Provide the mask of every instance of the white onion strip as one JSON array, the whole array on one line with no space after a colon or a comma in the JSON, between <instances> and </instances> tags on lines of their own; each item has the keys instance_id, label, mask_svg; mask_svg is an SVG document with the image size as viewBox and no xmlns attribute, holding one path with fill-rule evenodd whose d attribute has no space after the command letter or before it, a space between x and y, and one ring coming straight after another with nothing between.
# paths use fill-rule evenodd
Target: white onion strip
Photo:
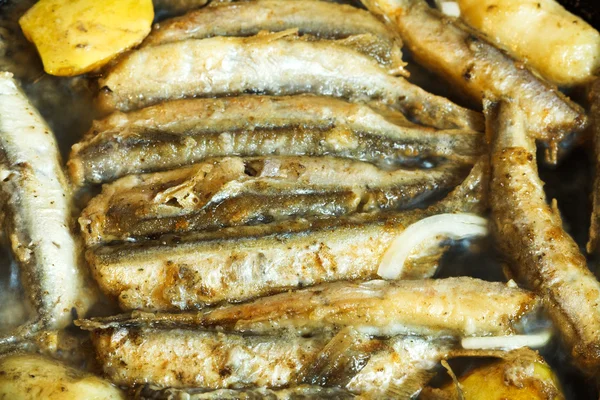
<instances>
[{"instance_id":1,"label":"white onion strip","mask_svg":"<svg viewBox=\"0 0 600 400\"><path fill-rule=\"evenodd\" d=\"M475 350L491 350L495 349L504 350L511 350L523 347L538 348L544 347L548 343L553 333L549 330L545 330L539 332L526 335L498 336L480 337L470 337L461 339L461 344L464 349Z\"/></svg>"},{"instance_id":2,"label":"white onion strip","mask_svg":"<svg viewBox=\"0 0 600 400\"><path fill-rule=\"evenodd\" d=\"M460 17L461 12L460 7L458 3L454 1L437 1L436 4L440 11L444 14L451 17L456 17L456 18Z\"/></svg>"},{"instance_id":3,"label":"white onion strip","mask_svg":"<svg viewBox=\"0 0 600 400\"><path fill-rule=\"evenodd\" d=\"M427 240L431 240L438 236L441 236L456 240L477 236L484 236L488 234L487 219L473 214L462 213L458 214L440 214L423 219L409 226L398 236L393 240L390 246L382 258L377 272L379 276L385 279L398 279L402 272L404 265L412 250L417 246Z\"/></svg>"}]
</instances>

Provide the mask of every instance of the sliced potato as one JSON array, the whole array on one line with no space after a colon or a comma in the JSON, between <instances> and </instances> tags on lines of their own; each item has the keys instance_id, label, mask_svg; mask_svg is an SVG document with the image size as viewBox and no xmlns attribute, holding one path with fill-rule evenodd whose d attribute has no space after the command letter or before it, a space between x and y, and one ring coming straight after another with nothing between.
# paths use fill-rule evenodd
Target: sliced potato
<instances>
[{"instance_id":1,"label":"sliced potato","mask_svg":"<svg viewBox=\"0 0 600 400\"><path fill-rule=\"evenodd\" d=\"M502 360L475 369L463 376L458 380L462 397L459 394L456 384L450 384L440 389L425 389L420 398L424 400L452 400L461 398L465 400L564 400L564 396L561 391L556 377L551 369L537 353L527 348L523 348L511 352Z\"/></svg>"},{"instance_id":2,"label":"sliced potato","mask_svg":"<svg viewBox=\"0 0 600 400\"><path fill-rule=\"evenodd\" d=\"M35 44L41 57L46 72L53 75L72 76L91 71L105 64L118 54L140 43L149 34L154 15L152 0L40 0L22 16L19 22L26 37Z\"/></svg>"},{"instance_id":3,"label":"sliced potato","mask_svg":"<svg viewBox=\"0 0 600 400\"><path fill-rule=\"evenodd\" d=\"M80 371L48 358L34 354L15 354L0 359L0 399L21 400L35 400L39 399L52 400L70 400L77 399L100 400L121 400L126 398L122 391L107 381L95 376Z\"/></svg>"},{"instance_id":4,"label":"sliced potato","mask_svg":"<svg viewBox=\"0 0 600 400\"><path fill-rule=\"evenodd\" d=\"M486 34L495 43L507 49L530 65L547 79L559 85L568 86L580 84L590 80L600 66L600 34L582 19L570 13L554 0L456 0L460 7L461 18L470 25Z\"/></svg>"}]
</instances>

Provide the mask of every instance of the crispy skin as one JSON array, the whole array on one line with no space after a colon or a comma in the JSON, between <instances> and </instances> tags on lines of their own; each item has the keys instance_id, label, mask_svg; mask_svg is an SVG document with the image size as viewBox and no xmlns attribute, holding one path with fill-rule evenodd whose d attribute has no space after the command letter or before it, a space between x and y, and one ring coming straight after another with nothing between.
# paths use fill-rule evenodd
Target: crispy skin
<instances>
[{"instance_id":1,"label":"crispy skin","mask_svg":"<svg viewBox=\"0 0 600 400\"><path fill-rule=\"evenodd\" d=\"M117 327L121 326L184 327L224 327L238 332L261 334L282 330L306 333L348 326L375 336L403 335L440 336L470 336L507 335L515 333L515 326L521 318L537 309L537 297L532 293L521 289L509 287L502 283L488 282L466 277L433 280L393 281L374 280L362 283L335 282L261 298L244 304L225 306L196 313L160 314L143 313L93 320L81 325L85 329Z\"/></svg>"},{"instance_id":2,"label":"crispy skin","mask_svg":"<svg viewBox=\"0 0 600 400\"><path fill-rule=\"evenodd\" d=\"M118 112L103 120L96 122L81 142L73 146L68 165L72 181L78 185L111 181L124 175L172 169L213 157L231 156L290 155L329 155L366 161L388 168L403 164L417 164L425 159L432 161L440 158L471 164L484 150L482 134L469 130L438 130L414 125L406 121L401 114L393 112L379 113L366 106L329 98L310 96L280 97L245 96L219 99L200 99L173 101L126 114Z\"/></svg>"},{"instance_id":3,"label":"crispy skin","mask_svg":"<svg viewBox=\"0 0 600 400\"><path fill-rule=\"evenodd\" d=\"M74 309L78 315L84 315L95 300L95 292L91 287L86 271L80 264L81 251L70 231L71 221L71 192L61 166L60 156L54 136L45 122L18 87L11 74L0 73L0 193L6 217L3 225L19 267L23 286L33 315L30 324L23 326L16 335L28 335L40 329L61 329L71 323Z\"/></svg>"},{"instance_id":4,"label":"crispy skin","mask_svg":"<svg viewBox=\"0 0 600 400\"><path fill-rule=\"evenodd\" d=\"M584 129L586 122L584 110L565 96L556 87L537 78L523 65L495 47L482 37L455 19L446 17L430 7L423 0L366 0L362 2L373 12L384 15L396 26L404 42L419 63L440 75L465 93L476 104L480 104L484 95L496 98L507 97L518 99L527 119L527 127L537 139L546 143L549 147L546 157L550 162L556 162L558 145L568 140L570 135Z\"/></svg>"},{"instance_id":5,"label":"crispy skin","mask_svg":"<svg viewBox=\"0 0 600 400\"><path fill-rule=\"evenodd\" d=\"M208 389L243 388L260 386L268 388L294 385L301 382L303 370L318 361L330 340L331 336L319 336L308 338L293 336L259 336L180 329L124 328L97 330L91 333L98 357L107 376L115 383L121 385L148 384L173 388L200 387ZM345 388L355 394L367 393L382 396L392 385L398 390L407 390L409 385L416 392L429 378L428 370L432 369L439 360L453 355L456 351L451 343L412 337L396 337L387 341L369 340L362 346L368 361L351 374Z\"/></svg>"},{"instance_id":6,"label":"crispy skin","mask_svg":"<svg viewBox=\"0 0 600 400\"><path fill-rule=\"evenodd\" d=\"M231 227L212 232L199 232L147 241L109 245L88 249L86 256L99 285L108 295L118 297L123 309L168 310L194 309L223 301L240 301L304 285L312 285L324 282L349 279L368 279L374 277L380 260L393 238L410 224L432 214L447 212L483 212L485 208L485 164L477 163L468 178L442 201L431 206L427 209L388 213L365 213L348 216L277 222L263 225Z\"/></svg>"},{"instance_id":7,"label":"crispy skin","mask_svg":"<svg viewBox=\"0 0 600 400\"><path fill-rule=\"evenodd\" d=\"M200 9L155 25L152 32L144 41L143 46L151 46L191 39L202 39L217 36L252 36L262 31L277 32L296 28L301 35L309 35L317 39L343 39L356 35L364 35L368 43L362 48L358 42L357 50L373 58L387 69L395 73L404 74L401 47L401 41L395 32L389 29L370 12L347 5L308 0L260 0L246 2L226 3Z\"/></svg>"},{"instance_id":8,"label":"crispy skin","mask_svg":"<svg viewBox=\"0 0 600 400\"><path fill-rule=\"evenodd\" d=\"M367 163L330 157L274 157L246 158L229 157L196 164L190 167L159 173L127 176L103 187L103 192L90 201L79 219L83 236L88 246L119 240L137 239L169 233L178 234L193 230L214 230L222 227L255 224L296 217L312 217L322 215L340 215L384 209L406 208L437 193L448 191L463 179L462 169L451 165L429 170L403 170L385 171Z\"/></svg>"},{"instance_id":9,"label":"crispy skin","mask_svg":"<svg viewBox=\"0 0 600 400\"><path fill-rule=\"evenodd\" d=\"M518 102L502 101L487 106L488 130L493 142L491 162L492 178L490 187L493 224L500 248L512 261L512 265L518 276L534 289L543 300L553 321L560 332L575 362L587 373L596 373L600 364L600 285L588 268L585 260L574 241L562 228L562 222L557 210L546 203L541 181L537 173L535 142L525 131L525 116Z\"/></svg>"},{"instance_id":10,"label":"crispy skin","mask_svg":"<svg viewBox=\"0 0 600 400\"><path fill-rule=\"evenodd\" d=\"M598 242L600 237L600 79L596 79L591 86L590 95L589 94L591 106L590 112L592 129L594 144L595 166L595 174L592 195L592 208L591 221L589 233L589 240L587 244L587 249L588 253L598 252L599 248Z\"/></svg>"},{"instance_id":11,"label":"crispy skin","mask_svg":"<svg viewBox=\"0 0 600 400\"><path fill-rule=\"evenodd\" d=\"M246 38L228 37L216 37L205 39L190 39L158 46L146 47L128 54L100 80L100 86L104 88L100 95L101 106L107 110L119 109L124 111L139 108L166 100L188 97L210 97L248 93L262 93L280 96L307 93L345 98L354 101L366 101L379 100L402 112L417 123L442 128L468 128L478 130L481 126L480 114L463 108L442 97L432 95L402 78L390 75L373 59L344 46L336 45L334 41L319 41L311 42L297 39L284 33L258 35Z\"/></svg>"}]
</instances>

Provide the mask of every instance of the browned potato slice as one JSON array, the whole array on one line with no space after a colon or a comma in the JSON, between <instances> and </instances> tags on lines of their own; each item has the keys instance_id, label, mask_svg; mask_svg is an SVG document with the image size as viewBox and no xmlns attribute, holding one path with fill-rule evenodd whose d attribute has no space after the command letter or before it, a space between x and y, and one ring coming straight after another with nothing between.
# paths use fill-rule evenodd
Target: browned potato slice
<instances>
[{"instance_id":1,"label":"browned potato slice","mask_svg":"<svg viewBox=\"0 0 600 400\"><path fill-rule=\"evenodd\" d=\"M122 391L107 381L67 366L56 361L36 354L15 354L0 359L0 399L23 400L37 399L56 400L88 399L103 400L124 400L125 396Z\"/></svg>"},{"instance_id":2,"label":"browned potato slice","mask_svg":"<svg viewBox=\"0 0 600 400\"><path fill-rule=\"evenodd\" d=\"M41 57L46 72L53 75L72 76L91 71L105 64L116 55L140 43L149 34L154 14L152 0L42 0L37 3L22 16L19 22L26 37L35 44Z\"/></svg>"},{"instance_id":3,"label":"browned potato slice","mask_svg":"<svg viewBox=\"0 0 600 400\"><path fill-rule=\"evenodd\" d=\"M497 44L506 48L535 68L540 74L558 85L570 86L583 83L592 79L593 75L600 66L600 34L582 19L570 13L554 0L457 0L461 10L461 17L469 24L485 33Z\"/></svg>"},{"instance_id":4,"label":"browned potato slice","mask_svg":"<svg viewBox=\"0 0 600 400\"><path fill-rule=\"evenodd\" d=\"M561 391L556 377L551 369L537 353L527 348L523 348L509 353L501 360L475 369L458 379L458 387L455 382L440 389L425 389L419 399L425 400L452 400L456 399L473 400L564 400L564 396Z\"/></svg>"}]
</instances>

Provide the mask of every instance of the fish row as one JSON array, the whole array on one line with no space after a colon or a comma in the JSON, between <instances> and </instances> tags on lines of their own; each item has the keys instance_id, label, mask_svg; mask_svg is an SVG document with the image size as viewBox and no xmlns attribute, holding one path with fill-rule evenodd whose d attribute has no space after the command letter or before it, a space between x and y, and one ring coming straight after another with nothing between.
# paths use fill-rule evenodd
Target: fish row
<instances>
[{"instance_id":1,"label":"fish row","mask_svg":"<svg viewBox=\"0 0 600 400\"><path fill-rule=\"evenodd\" d=\"M301 384L341 387L352 393L384 394L391 386L411 395L421 389L432 374L432 370L439 361L449 357L490 354L490 350L471 350L463 348L459 342L463 337L497 335L509 337L519 332L519 321L535 316L539 309L537 297L530 292L501 283L489 282L464 277L432 280L390 282L377 280L361 283L343 282L331 283L258 299L247 303L210 308L201 311L171 314L137 312L111 317L76 321L81 328L91 331L94 345L105 372L114 383L127 386L148 384L160 387L220 389L264 387L273 388Z\"/></svg>"}]
</instances>

